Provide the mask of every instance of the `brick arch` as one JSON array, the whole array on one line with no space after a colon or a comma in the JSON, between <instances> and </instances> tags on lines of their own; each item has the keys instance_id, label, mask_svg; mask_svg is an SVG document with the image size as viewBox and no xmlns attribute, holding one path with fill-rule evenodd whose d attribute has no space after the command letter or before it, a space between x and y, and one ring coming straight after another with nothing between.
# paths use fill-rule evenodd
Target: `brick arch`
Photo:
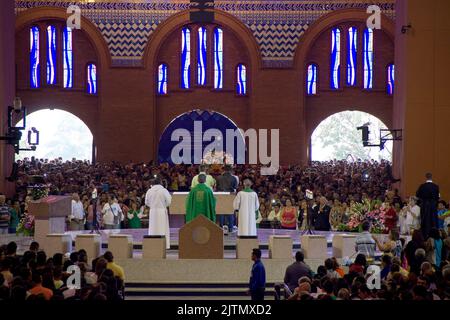
<instances>
[{"instance_id":1,"label":"brick arch","mask_svg":"<svg viewBox=\"0 0 450 320\"><path fill-rule=\"evenodd\" d=\"M92 137L91 161L95 163L95 158L96 156L94 151L96 138L96 133L93 129L95 128L95 121L91 121L94 119L86 118L86 115L81 114L72 108L60 107L55 108L43 107L38 107L34 106L32 107L27 107L27 117L35 113L40 112L46 110L54 110L63 111L68 113L76 118L84 124L89 131ZM16 125L21 120L17 119L15 122ZM63 136L59 139L63 144ZM43 128L37 127L36 129L40 131ZM23 136L27 134L26 132L23 132Z\"/></svg>"},{"instance_id":2,"label":"brick arch","mask_svg":"<svg viewBox=\"0 0 450 320\"><path fill-rule=\"evenodd\" d=\"M301 37L301 42L297 47L294 58L294 67L304 74L304 66L306 62L306 58L308 53L318 37L326 30L332 26L343 22L354 21L362 22L366 21L369 16L365 10L357 9L343 9L341 10L337 10L323 16L313 23ZM382 29L389 37L393 42L395 38L395 22L385 15L381 13L381 23Z\"/></svg>"},{"instance_id":3,"label":"brick arch","mask_svg":"<svg viewBox=\"0 0 450 320\"><path fill-rule=\"evenodd\" d=\"M81 112L78 108L74 108L69 106L63 105L55 107L42 106L30 105L32 106L27 106L27 115L41 111L49 109L59 110L67 112L78 118L80 120L87 126L93 136L93 141L95 141L96 133L96 122L95 118L88 114Z\"/></svg>"},{"instance_id":4,"label":"brick arch","mask_svg":"<svg viewBox=\"0 0 450 320\"><path fill-rule=\"evenodd\" d=\"M332 109L326 112L322 113L320 118L316 118L307 125L307 136L310 139L313 133L321 123L330 117L336 114L347 111L357 111L366 113L371 115L377 118L385 124L388 129L392 129L392 123L391 119L387 119L385 115L377 110L371 110L367 108L360 108L358 107L354 108L344 107L340 107L342 108Z\"/></svg>"},{"instance_id":5,"label":"brick arch","mask_svg":"<svg viewBox=\"0 0 450 320\"><path fill-rule=\"evenodd\" d=\"M229 119L236 127L241 129L244 127L240 126L239 121L235 121L235 119L224 111L214 108L209 109L205 108L189 108L191 109L186 109L186 111L182 111L181 113L174 113L172 118L168 120L161 124L163 129L161 133L164 132L170 125L173 122L178 118L185 115L189 114L193 112L199 112L197 111L204 112L215 113L219 115ZM160 134L158 138L159 139L161 135L162 134Z\"/></svg>"},{"instance_id":6,"label":"brick arch","mask_svg":"<svg viewBox=\"0 0 450 320\"><path fill-rule=\"evenodd\" d=\"M19 13L16 17L16 21L15 28L16 32L20 31L21 29L30 24L37 21L50 19L65 20L69 17L65 9L52 7L37 7L35 8L31 8ZM99 62L102 67L100 70L108 68L111 64L111 58L108 46L104 38L96 26L89 20L81 15L81 28L91 42L97 55Z\"/></svg>"},{"instance_id":7,"label":"brick arch","mask_svg":"<svg viewBox=\"0 0 450 320\"><path fill-rule=\"evenodd\" d=\"M336 113L344 111L362 111L373 115L378 118L390 128L392 127L393 104L393 98L383 95L383 92L375 91L367 92L358 87L352 88L344 88L340 91L331 94L328 89L322 90L321 85L324 83L319 74L318 95L313 97L307 97L306 92L306 65L311 62L311 53L317 41L319 41L325 32L334 26L351 22L364 23L369 16L364 9L343 9L334 11L322 17L313 23L303 35L300 43L297 47L294 58L294 68L296 71L296 80L299 85L299 89L297 92L298 101L303 105L304 133L302 144L306 151L310 143L312 133L319 124L328 117ZM381 22L382 30L386 37L393 45L395 38L395 23L385 15L381 13ZM323 69L325 66L319 64L318 67ZM345 66L341 70L345 70Z\"/></svg>"},{"instance_id":8,"label":"brick arch","mask_svg":"<svg viewBox=\"0 0 450 320\"><path fill-rule=\"evenodd\" d=\"M236 98L234 92L225 92L224 98L219 104L214 98L216 93L202 95L202 89L198 90L192 90L187 96L186 100L180 99L179 95L173 94L163 98L157 96L155 76L157 68L158 58L169 37L173 36L175 31L183 26L191 23L189 15L189 10L184 10L173 15L160 24L151 35L148 42L143 55L143 63L146 73L152 75L153 79L148 87L149 92L151 92L153 101L152 116L155 133L153 136L154 155L158 153L157 146L159 141L159 137L162 133L165 125L178 115L196 108L201 109L212 109L223 114L239 123L243 128L247 128L248 118L248 114L244 113L236 107L230 109L230 105L237 106L231 101ZM226 12L219 10L214 10L215 15L215 19L212 23L220 25L229 30L246 51L248 58L248 62L247 69L249 73L250 83L247 87L251 88L252 78L256 75L262 64L261 56L259 47L250 29L237 18ZM246 98L238 101L241 105L249 105L250 98ZM161 103L164 99L165 106L171 101L170 108L163 108ZM209 97L206 99L199 98Z\"/></svg>"},{"instance_id":9,"label":"brick arch","mask_svg":"<svg viewBox=\"0 0 450 320\"><path fill-rule=\"evenodd\" d=\"M343 112L352 112L356 111L359 112L363 112L378 119L387 129L392 130L392 125L388 123L387 123L375 113L357 108L353 108L351 109L349 108L345 109L345 107L342 111L334 112L331 113L324 117L320 122L313 124L307 134L308 134L309 140L309 145L308 149L309 153L309 158L311 161L313 150L312 145L313 141L312 137L314 133L324 121L335 115L337 115ZM394 150L395 144L392 144L392 156ZM362 122L361 124L358 125L362 125ZM356 131L356 126L355 129Z\"/></svg>"},{"instance_id":10,"label":"brick arch","mask_svg":"<svg viewBox=\"0 0 450 320\"><path fill-rule=\"evenodd\" d=\"M160 50L167 37L178 28L191 22L189 18L189 10L185 10L173 15L159 25L151 35L145 49L143 56L143 63L146 68L152 70L155 66L158 53ZM262 61L259 47L252 33L245 24L233 15L220 10L214 9L215 19L213 22L227 27L234 32L237 37L244 43L248 51L251 62L252 72L256 70L262 66Z\"/></svg>"}]
</instances>

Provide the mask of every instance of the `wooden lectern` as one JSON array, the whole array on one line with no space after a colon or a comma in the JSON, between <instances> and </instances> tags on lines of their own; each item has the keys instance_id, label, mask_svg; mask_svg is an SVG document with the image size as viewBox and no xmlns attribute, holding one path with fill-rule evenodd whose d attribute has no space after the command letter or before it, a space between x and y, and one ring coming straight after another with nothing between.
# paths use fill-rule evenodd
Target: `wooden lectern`
<instances>
[{"instance_id":1,"label":"wooden lectern","mask_svg":"<svg viewBox=\"0 0 450 320\"><path fill-rule=\"evenodd\" d=\"M192 221L182 227L179 231L179 259L224 259L224 247L223 230L218 226L203 215L199 215Z\"/></svg>"},{"instance_id":2,"label":"wooden lectern","mask_svg":"<svg viewBox=\"0 0 450 320\"><path fill-rule=\"evenodd\" d=\"M39 242L42 248L45 248L45 243L47 234L61 234L65 232L65 220L71 213L71 202L72 198L69 196L49 196L39 200L30 202L29 207L29 211L35 218L35 232L34 239Z\"/></svg>"}]
</instances>

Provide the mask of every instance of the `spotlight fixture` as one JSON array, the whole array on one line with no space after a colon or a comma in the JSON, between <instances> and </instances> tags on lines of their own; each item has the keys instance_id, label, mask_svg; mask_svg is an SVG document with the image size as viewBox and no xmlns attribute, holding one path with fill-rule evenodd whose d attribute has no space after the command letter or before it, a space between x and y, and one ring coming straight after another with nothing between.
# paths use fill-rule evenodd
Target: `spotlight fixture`
<instances>
[{"instance_id":1,"label":"spotlight fixture","mask_svg":"<svg viewBox=\"0 0 450 320\"><path fill-rule=\"evenodd\" d=\"M379 144L372 144L369 139L369 136L370 132L369 127L370 123L367 123L359 127L357 127L357 130L361 130L362 132L362 138L363 146L366 147L379 147L381 151L382 150L383 150L387 141L401 141L403 137L402 136L402 129L380 129L380 137Z\"/></svg>"},{"instance_id":2,"label":"spotlight fixture","mask_svg":"<svg viewBox=\"0 0 450 320\"><path fill-rule=\"evenodd\" d=\"M30 148L20 148L19 143L22 137L22 131L26 129L26 124L27 110L25 106L22 106L21 98L16 97L13 102L13 106L8 106L7 111L8 126L5 136L0 136L0 140L4 140L8 144L13 146L16 154L19 154L20 151L35 151L36 147L39 143L39 131L33 127L28 133L27 137ZM23 122L22 126L20 127L14 125L14 118L16 114L20 116L19 122L21 119Z\"/></svg>"}]
</instances>

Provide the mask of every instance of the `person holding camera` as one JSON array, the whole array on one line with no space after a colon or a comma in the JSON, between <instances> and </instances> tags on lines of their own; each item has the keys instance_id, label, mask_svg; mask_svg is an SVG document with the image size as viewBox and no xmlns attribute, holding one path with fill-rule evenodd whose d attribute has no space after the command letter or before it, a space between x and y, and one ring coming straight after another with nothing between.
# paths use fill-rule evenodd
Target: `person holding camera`
<instances>
[{"instance_id":1,"label":"person holding camera","mask_svg":"<svg viewBox=\"0 0 450 320\"><path fill-rule=\"evenodd\" d=\"M280 221L281 207L279 203L277 202L273 202L272 207L273 208L270 212L268 216L267 220L270 221L272 228L277 229L281 228L280 227Z\"/></svg>"},{"instance_id":2,"label":"person holding camera","mask_svg":"<svg viewBox=\"0 0 450 320\"><path fill-rule=\"evenodd\" d=\"M106 202L102 210L103 218L103 224L105 229L120 229L120 224L122 220L123 222L124 217L121 209L119 205L115 196L111 196L108 201L109 202Z\"/></svg>"}]
</instances>

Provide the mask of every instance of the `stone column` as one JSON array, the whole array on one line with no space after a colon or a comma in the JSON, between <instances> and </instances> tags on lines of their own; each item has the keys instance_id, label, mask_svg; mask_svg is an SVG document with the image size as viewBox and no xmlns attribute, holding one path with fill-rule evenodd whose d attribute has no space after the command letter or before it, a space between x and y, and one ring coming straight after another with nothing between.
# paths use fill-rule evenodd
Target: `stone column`
<instances>
[{"instance_id":1,"label":"stone column","mask_svg":"<svg viewBox=\"0 0 450 320\"><path fill-rule=\"evenodd\" d=\"M450 1L444 0L423 1L419 0L397 0L395 6L396 10L395 69L395 89L393 117L395 128L403 128L403 142L394 142L394 175L402 179L401 191L404 196L414 195L419 185L425 181L425 172L433 172L434 181L440 185L442 198L446 200L450 199L450 171L448 167L450 155L450 145L448 141L448 125L450 121L450 91L448 87L448 76L450 72L450 20L448 16L450 9ZM412 28L402 28L410 24Z\"/></svg>"},{"instance_id":2,"label":"stone column","mask_svg":"<svg viewBox=\"0 0 450 320\"><path fill-rule=\"evenodd\" d=\"M13 103L15 92L15 25L14 0L5 0L1 2L0 19L0 105L0 136L6 134L7 111L7 107ZM11 172L14 152L12 147L6 145L5 141L0 141L0 192L6 193L10 197L14 191L14 184L8 182L4 179L9 176Z\"/></svg>"}]
</instances>

